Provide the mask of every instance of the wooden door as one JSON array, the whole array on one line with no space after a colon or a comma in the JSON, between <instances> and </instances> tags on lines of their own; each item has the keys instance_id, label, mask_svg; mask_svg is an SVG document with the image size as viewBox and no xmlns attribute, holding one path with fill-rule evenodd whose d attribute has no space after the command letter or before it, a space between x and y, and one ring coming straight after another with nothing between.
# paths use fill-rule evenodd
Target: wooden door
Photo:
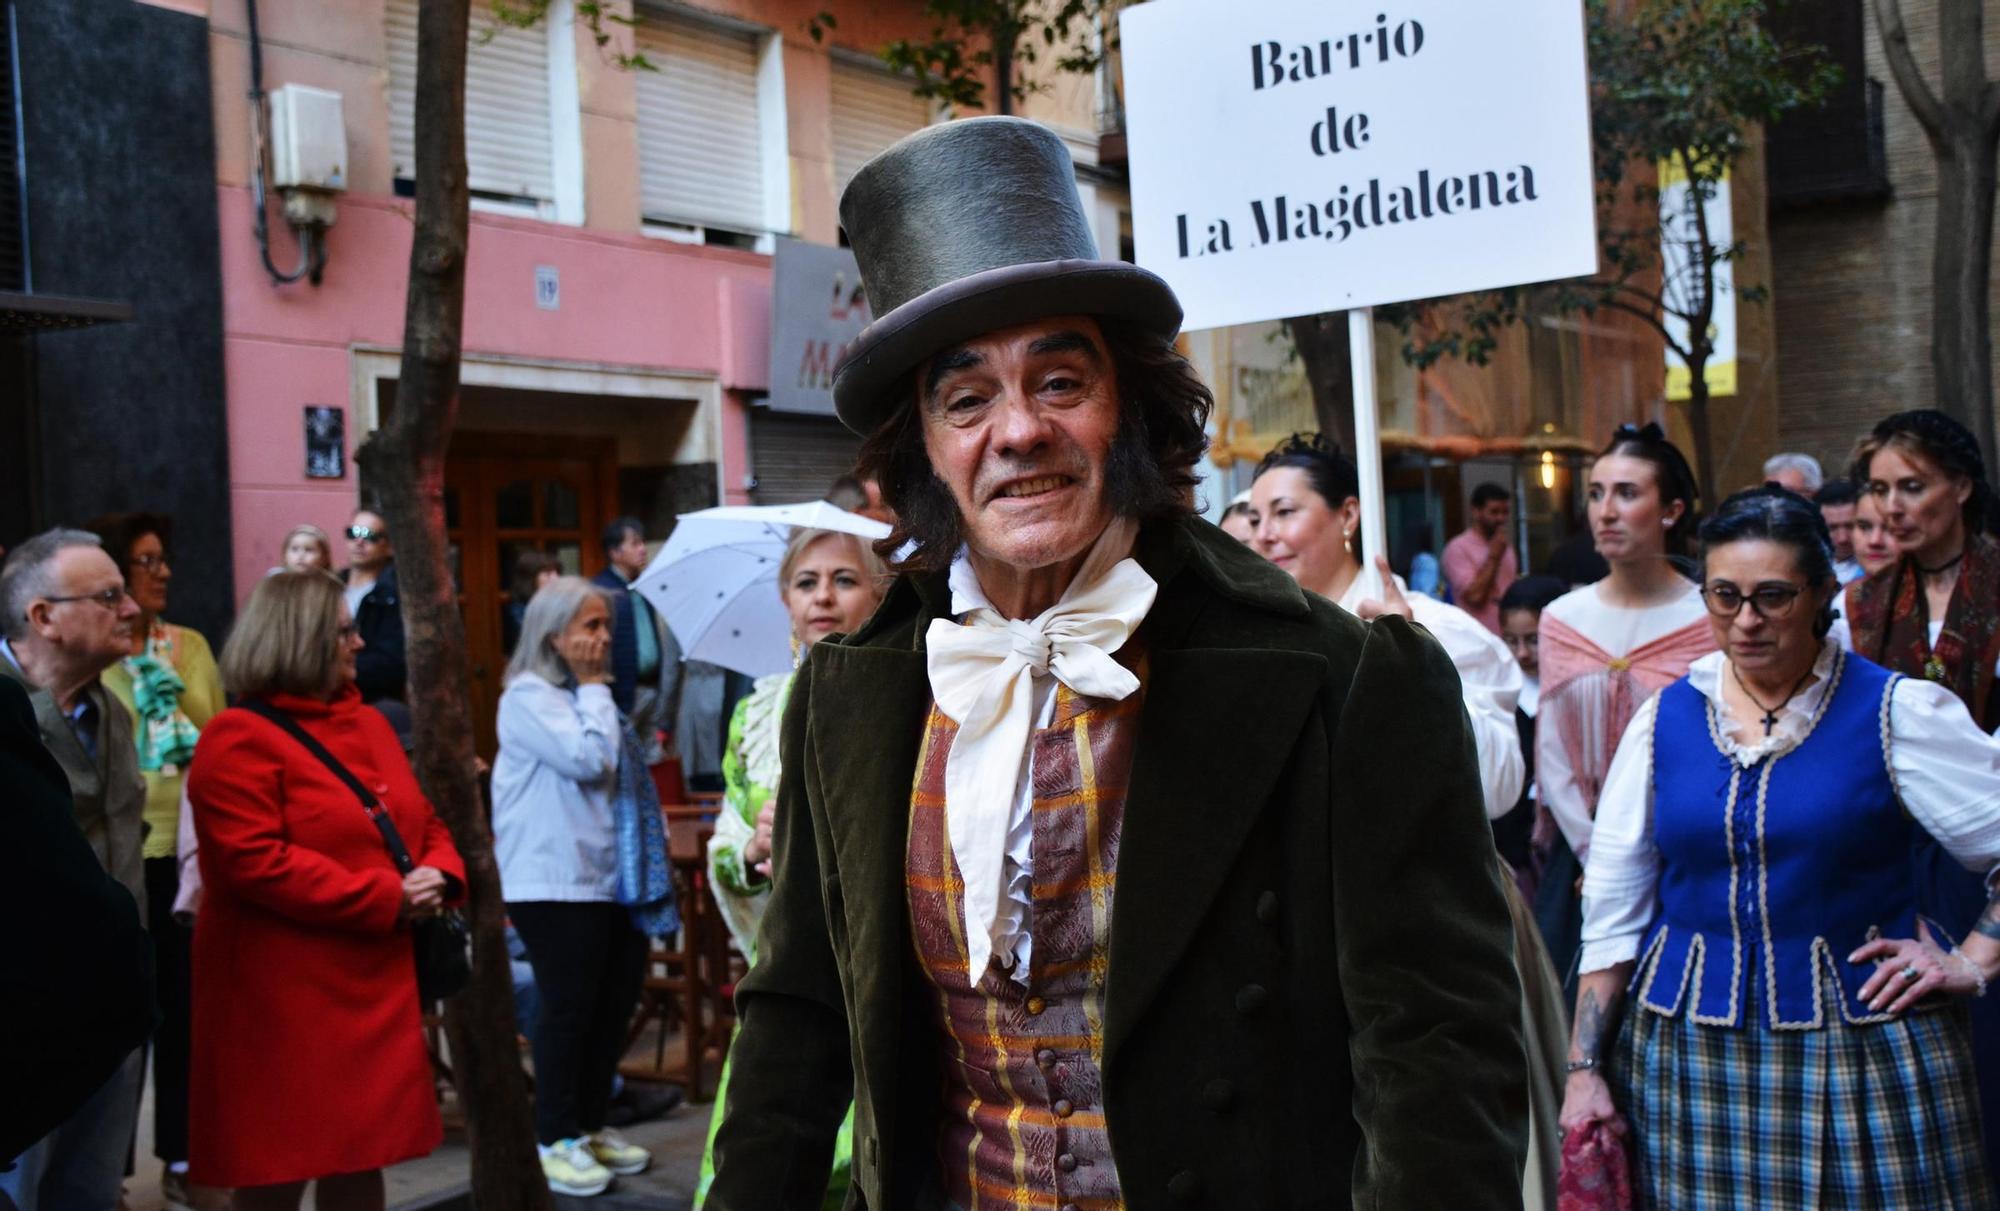
<instances>
[{"instance_id":1,"label":"wooden door","mask_svg":"<svg viewBox=\"0 0 2000 1211\"><path fill-rule=\"evenodd\" d=\"M616 512L616 467L614 439L463 433L455 435L447 464L445 496L448 534L468 646L468 687L477 752L490 762L497 748L495 722L508 654L503 647L503 610L509 598L516 559L527 549L554 554L567 574L594 576L605 566L600 534Z\"/></svg>"}]
</instances>

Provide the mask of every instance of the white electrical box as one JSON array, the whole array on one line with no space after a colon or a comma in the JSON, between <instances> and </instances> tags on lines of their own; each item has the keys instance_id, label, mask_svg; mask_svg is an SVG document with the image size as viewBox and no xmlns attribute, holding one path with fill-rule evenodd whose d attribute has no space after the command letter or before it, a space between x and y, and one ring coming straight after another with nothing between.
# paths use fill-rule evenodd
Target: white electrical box
<instances>
[{"instance_id":1,"label":"white electrical box","mask_svg":"<svg viewBox=\"0 0 2000 1211\"><path fill-rule=\"evenodd\" d=\"M289 83L272 91L269 96L271 135L272 186L278 190L297 189L344 192L347 158L341 93Z\"/></svg>"}]
</instances>

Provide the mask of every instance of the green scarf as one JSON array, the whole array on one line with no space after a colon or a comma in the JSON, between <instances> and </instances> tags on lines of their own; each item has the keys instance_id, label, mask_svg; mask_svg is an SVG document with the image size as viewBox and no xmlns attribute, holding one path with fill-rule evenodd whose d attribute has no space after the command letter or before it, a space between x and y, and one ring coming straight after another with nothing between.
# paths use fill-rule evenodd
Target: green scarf
<instances>
[{"instance_id":1,"label":"green scarf","mask_svg":"<svg viewBox=\"0 0 2000 1211\"><path fill-rule=\"evenodd\" d=\"M157 633L148 640L144 654L127 658L122 662L132 681L134 704L139 720L137 743L140 770L144 772L179 772L193 756L199 730L178 705L186 686L172 665L172 639Z\"/></svg>"}]
</instances>

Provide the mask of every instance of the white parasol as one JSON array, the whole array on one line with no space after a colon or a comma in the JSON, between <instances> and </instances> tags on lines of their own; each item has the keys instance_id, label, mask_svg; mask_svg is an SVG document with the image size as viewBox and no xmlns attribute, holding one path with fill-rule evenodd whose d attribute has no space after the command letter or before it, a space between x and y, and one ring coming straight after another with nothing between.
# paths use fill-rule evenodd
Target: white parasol
<instances>
[{"instance_id":1,"label":"white parasol","mask_svg":"<svg viewBox=\"0 0 2000 1211\"><path fill-rule=\"evenodd\" d=\"M703 661L757 677L790 668L790 621L779 592L777 575L787 541L795 528L820 529L853 534L868 542L888 536L890 526L819 501L775 506L721 506L680 515L672 536L633 586L667 621L688 660Z\"/></svg>"}]
</instances>

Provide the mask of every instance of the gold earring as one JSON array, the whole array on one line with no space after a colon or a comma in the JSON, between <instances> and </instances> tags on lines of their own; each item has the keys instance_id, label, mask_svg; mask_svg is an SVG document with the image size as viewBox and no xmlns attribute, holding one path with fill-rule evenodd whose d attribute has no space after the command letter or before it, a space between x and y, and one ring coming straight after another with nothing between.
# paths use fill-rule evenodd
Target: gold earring
<instances>
[{"instance_id":1,"label":"gold earring","mask_svg":"<svg viewBox=\"0 0 2000 1211\"><path fill-rule=\"evenodd\" d=\"M796 634L792 634L789 639L792 668L795 670L801 665L803 648Z\"/></svg>"}]
</instances>

